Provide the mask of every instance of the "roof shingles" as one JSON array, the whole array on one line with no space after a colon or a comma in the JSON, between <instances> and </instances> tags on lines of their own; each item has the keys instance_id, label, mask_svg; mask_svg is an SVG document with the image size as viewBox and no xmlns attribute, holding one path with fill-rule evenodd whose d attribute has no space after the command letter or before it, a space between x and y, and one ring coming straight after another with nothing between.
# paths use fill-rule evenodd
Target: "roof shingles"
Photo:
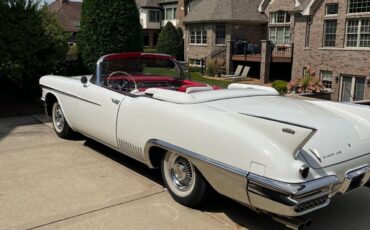
<instances>
[{"instance_id":1,"label":"roof shingles","mask_svg":"<svg viewBox=\"0 0 370 230\"><path fill-rule=\"evenodd\" d=\"M258 7L260 3L260 0L202 0L197 5L185 18L183 23L211 22L257 22L261 23L263 22L267 22L266 17L262 14L258 12Z\"/></svg>"},{"instance_id":2,"label":"roof shingles","mask_svg":"<svg viewBox=\"0 0 370 230\"><path fill-rule=\"evenodd\" d=\"M81 7L82 3L81 2L77 2L69 1L68 4L63 4L61 0L57 0L48 5L48 9L52 12L56 13L56 15L58 22L62 25L65 30L65 31L72 32L78 32L80 29L79 25L80 21Z\"/></svg>"}]
</instances>

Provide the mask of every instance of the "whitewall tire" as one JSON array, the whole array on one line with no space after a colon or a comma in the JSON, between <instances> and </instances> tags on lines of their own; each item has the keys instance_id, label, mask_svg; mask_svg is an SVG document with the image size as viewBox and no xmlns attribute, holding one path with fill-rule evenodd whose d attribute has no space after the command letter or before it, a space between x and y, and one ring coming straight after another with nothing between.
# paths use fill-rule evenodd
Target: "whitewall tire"
<instances>
[{"instance_id":1,"label":"whitewall tire","mask_svg":"<svg viewBox=\"0 0 370 230\"><path fill-rule=\"evenodd\" d=\"M193 207L197 206L201 204L206 200L207 196L206 196L209 186L207 182L191 162L186 158L177 154L168 151L165 155L162 161L161 166L162 176L166 187L173 198L178 202L184 205L189 207Z\"/></svg>"},{"instance_id":2,"label":"whitewall tire","mask_svg":"<svg viewBox=\"0 0 370 230\"><path fill-rule=\"evenodd\" d=\"M58 136L62 138L68 138L72 137L74 133L72 129L70 127L66 119L65 118L64 114L60 105L58 102L53 103L52 114L53 126L55 131Z\"/></svg>"}]
</instances>

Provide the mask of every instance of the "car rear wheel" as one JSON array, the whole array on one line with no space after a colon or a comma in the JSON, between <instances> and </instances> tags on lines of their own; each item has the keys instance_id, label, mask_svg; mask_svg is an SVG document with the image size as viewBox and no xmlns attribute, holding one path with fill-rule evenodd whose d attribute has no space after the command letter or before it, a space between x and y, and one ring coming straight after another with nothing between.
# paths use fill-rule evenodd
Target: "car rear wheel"
<instances>
[{"instance_id":1,"label":"car rear wheel","mask_svg":"<svg viewBox=\"0 0 370 230\"><path fill-rule=\"evenodd\" d=\"M193 207L198 206L206 201L207 196L206 196L209 185L203 177L191 162L186 158L177 154L168 151L165 155L161 163L161 167L162 175L165 185L173 198L178 202L184 205L189 207Z\"/></svg>"},{"instance_id":2,"label":"car rear wheel","mask_svg":"<svg viewBox=\"0 0 370 230\"><path fill-rule=\"evenodd\" d=\"M74 133L72 129L70 127L68 123L65 118L64 114L60 105L57 101L53 105L52 112L53 126L56 133L59 137L67 139L72 137Z\"/></svg>"}]
</instances>

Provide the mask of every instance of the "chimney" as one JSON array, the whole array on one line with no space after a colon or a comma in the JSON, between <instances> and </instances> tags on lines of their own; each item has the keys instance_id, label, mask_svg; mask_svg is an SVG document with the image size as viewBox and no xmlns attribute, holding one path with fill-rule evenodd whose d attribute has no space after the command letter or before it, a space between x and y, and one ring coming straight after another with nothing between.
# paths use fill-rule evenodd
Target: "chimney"
<instances>
[{"instance_id":1,"label":"chimney","mask_svg":"<svg viewBox=\"0 0 370 230\"><path fill-rule=\"evenodd\" d=\"M184 0L178 0L177 13L178 27L182 27L183 25L182 20L183 22L183 19L186 15L186 2L188 1Z\"/></svg>"}]
</instances>

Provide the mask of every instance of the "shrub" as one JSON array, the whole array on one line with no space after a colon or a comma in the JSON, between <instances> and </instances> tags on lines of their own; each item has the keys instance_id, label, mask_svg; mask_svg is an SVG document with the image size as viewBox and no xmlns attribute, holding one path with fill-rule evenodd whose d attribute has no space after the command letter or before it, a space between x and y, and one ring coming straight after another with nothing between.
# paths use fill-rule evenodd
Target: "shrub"
<instances>
[{"instance_id":1,"label":"shrub","mask_svg":"<svg viewBox=\"0 0 370 230\"><path fill-rule=\"evenodd\" d=\"M171 22L167 22L165 26L161 31L158 38L158 42L156 48L159 54L160 53L167 54L177 58L179 55L179 51L180 43L178 34L175 28Z\"/></svg>"},{"instance_id":2,"label":"shrub","mask_svg":"<svg viewBox=\"0 0 370 230\"><path fill-rule=\"evenodd\" d=\"M220 62L215 59L209 59L211 60L207 61L206 70L206 74L209 76L214 76L219 73L221 65Z\"/></svg>"},{"instance_id":3,"label":"shrub","mask_svg":"<svg viewBox=\"0 0 370 230\"><path fill-rule=\"evenodd\" d=\"M276 89L281 95L282 93L282 95L287 93L287 88L288 82L281 80L274 80L276 81L272 82L272 87Z\"/></svg>"},{"instance_id":4,"label":"shrub","mask_svg":"<svg viewBox=\"0 0 370 230\"><path fill-rule=\"evenodd\" d=\"M141 52L143 49L143 39L142 28L140 22L138 9L135 0L104 0L84 0L82 4L81 17L81 30L78 36L78 46L84 63L88 66L92 72L95 68L95 63L99 57L105 54L111 53L130 52L137 51Z\"/></svg>"},{"instance_id":5,"label":"shrub","mask_svg":"<svg viewBox=\"0 0 370 230\"><path fill-rule=\"evenodd\" d=\"M184 35L182 30L180 27L176 29L179 40L179 43L177 60L185 60L184 57Z\"/></svg>"},{"instance_id":6,"label":"shrub","mask_svg":"<svg viewBox=\"0 0 370 230\"><path fill-rule=\"evenodd\" d=\"M73 76L86 74L89 72L85 67L83 63L82 59L79 54L77 46L70 46L66 56L63 60L59 61L56 66L53 73L57 75L68 76Z\"/></svg>"},{"instance_id":7,"label":"shrub","mask_svg":"<svg viewBox=\"0 0 370 230\"><path fill-rule=\"evenodd\" d=\"M67 42L68 35L57 22L55 16L49 12L46 7L40 8L37 1L11 0L6 0L6 4L0 3L0 75L1 87L7 90L15 89L19 89L18 93L28 94L35 93L39 91L38 80L42 75L49 74L53 69L57 61L65 56L68 47Z\"/></svg>"}]
</instances>

